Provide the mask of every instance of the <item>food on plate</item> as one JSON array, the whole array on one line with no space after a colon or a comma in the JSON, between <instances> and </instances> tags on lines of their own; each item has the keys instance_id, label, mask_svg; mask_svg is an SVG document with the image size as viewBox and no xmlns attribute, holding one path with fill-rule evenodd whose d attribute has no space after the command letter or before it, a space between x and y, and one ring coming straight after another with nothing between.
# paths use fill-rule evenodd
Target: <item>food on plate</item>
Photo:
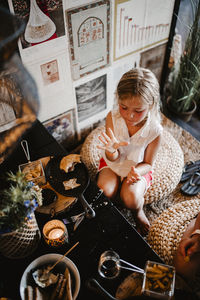
<instances>
[{"instance_id":1,"label":"food on plate","mask_svg":"<svg viewBox=\"0 0 200 300\"><path fill-rule=\"evenodd\" d=\"M65 181L63 181L63 183L65 190L68 190L73 189L81 185L75 181L77 181L77 178L73 178Z\"/></svg>"},{"instance_id":2,"label":"food on plate","mask_svg":"<svg viewBox=\"0 0 200 300\"><path fill-rule=\"evenodd\" d=\"M40 162L36 163L31 163L24 167L25 168L21 171L24 173L25 173L25 177L28 181L33 180L36 178L41 176L42 174L43 176L42 171L42 166Z\"/></svg>"},{"instance_id":3,"label":"food on plate","mask_svg":"<svg viewBox=\"0 0 200 300\"><path fill-rule=\"evenodd\" d=\"M70 272L67 266L65 269L64 274L58 273L59 274L54 274L55 271L51 271L48 269L52 266L50 265L46 265L36 270L32 270L32 275L36 284L31 286L29 283L25 289L25 300L33 299L34 300L46 299L51 300L73 300L72 293L72 285Z\"/></svg>"},{"instance_id":4,"label":"food on plate","mask_svg":"<svg viewBox=\"0 0 200 300\"><path fill-rule=\"evenodd\" d=\"M70 154L66 156L61 159L60 164L60 169L65 171L67 173L73 171L75 166L77 163L81 163L80 155L78 154Z\"/></svg>"},{"instance_id":5,"label":"food on plate","mask_svg":"<svg viewBox=\"0 0 200 300\"><path fill-rule=\"evenodd\" d=\"M146 268L146 273L145 290L147 290L162 294L163 293L170 292L172 288L173 281L174 275L174 268L169 266L155 263L149 263Z\"/></svg>"},{"instance_id":6,"label":"food on plate","mask_svg":"<svg viewBox=\"0 0 200 300\"><path fill-rule=\"evenodd\" d=\"M115 297L118 299L128 299L135 296L140 296L141 294L142 285L143 279L143 275L139 273L134 272L127 277L124 280L119 286L117 289Z\"/></svg>"},{"instance_id":7,"label":"food on plate","mask_svg":"<svg viewBox=\"0 0 200 300\"><path fill-rule=\"evenodd\" d=\"M66 279L66 293L65 300L73 300L72 294L72 290L71 277L68 267L67 269L66 267L64 275Z\"/></svg>"},{"instance_id":8,"label":"food on plate","mask_svg":"<svg viewBox=\"0 0 200 300\"><path fill-rule=\"evenodd\" d=\"M59 274L58 280L52 294L51 295L50 300L54 300L63 299L64 293L65 295L66 285L66 281L67 281L63 274Z\"/></svg>"},{"instance_id":9,"label":"food on plate","mask_svg":"<svg viewBox=\"0 0 200 300\"><path fill-rule=\"evenodd\" d=\"M49 265L47 266L43 266L42 268L34 270L32 273L32 275L36 284L41 287L44 288L45 288L51 285L56 283L58 280L58 275L53 274L49 269L50 266Z\"/></svg>"},{"instance_id":10,"label":"food on plate","mask_svg":"<svg viewBox=\"0 0 200 300\"><path fill-rule=\"evenodd\" d=\"M25 289L24 294L25 292L24 296L25 298L23 299L28 300L43 300L45 299L43 294L41 292L39 288L38 287L34 287L34 289L32 286L28 285Z\"/></svg>"}]
</instances>

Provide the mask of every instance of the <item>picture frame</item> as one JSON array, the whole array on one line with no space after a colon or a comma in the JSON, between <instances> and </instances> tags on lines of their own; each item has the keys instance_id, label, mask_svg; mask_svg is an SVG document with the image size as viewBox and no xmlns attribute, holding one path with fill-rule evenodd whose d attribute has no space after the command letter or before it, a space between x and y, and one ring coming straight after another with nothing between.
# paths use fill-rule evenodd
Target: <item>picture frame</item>
<instances>
[{"instance_id":1,"label":"picture frame","mask_svg":"<svg viewBox=\"0 0 200 300\"><path fill-rule=\"evenodd\" d=\"M75 119L75 110L71 109L60 115L46 121L43 124L51 135L55 138L57 142L61 144L65 149L70 150L77 142L76 124Z\"/></svg>"},{"instance_id":2,"label":"picture frame","mask_svg":"<svg viewBox=\"0 0 200 300\"><path fill-rule=\"evenodd\" d=\"M110 0L106 0L104 1L100 1L83 6L78 7L73 9L66 10L66 16L68 31L71 62L71 65L73 80L76 80L97 70L103 68L109 64L110 60Z\"/></svg>"},{"instance_id":3,"label":"picture frame","mask_svg":"<svg viewBox=\"0 0 200 300\"><path fill-rule=\"evenodd\" d=\"M170 27L172 17L173 13L174 5L175 0L171 1L159 0L150 1L142 0L116 0L115 2L114 33L114 39L113 56L115 61L136 52L145 51L143 50L148 49L162 43L166 43L169 37Z\"/></svg>"},{"instance_id":4,"label":"picture frame","mask_svg":"<svg viewBox=\"0 0 200 300\"><path fill-rule=\"evenodd\" d=\"M24 32L19 40L19 46L21 53L28 48L57 38L65 35L65 31L63 11L63 5L62 0L48 1L26 0L21 1L15 0L8 0L10 11L17 15L19 17L26 23L26 27ZM36 19L38 22L38 26L35 26ZM34 17L37 16L37 18Z\"/></svg>"},{"instance_id":5,"label":"picture frame","mask_svg":"<svg viewBox=\"0 0 200 300\"><path fill-rule=\"evenodd\" d=\"M97 114L107 109L107 74L105 74L98 77L92 79L76 87L75 88L76 99L77 107L78 121L79 123L83 121L85 121Z\"/></svg>"}]
</instances>

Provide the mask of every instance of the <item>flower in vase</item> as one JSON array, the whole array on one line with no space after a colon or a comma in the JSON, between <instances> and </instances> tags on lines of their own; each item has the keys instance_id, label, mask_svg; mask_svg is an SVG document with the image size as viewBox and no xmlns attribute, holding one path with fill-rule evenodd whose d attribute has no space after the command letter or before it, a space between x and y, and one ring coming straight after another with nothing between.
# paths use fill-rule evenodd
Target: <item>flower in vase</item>
<instances>
[{"instance_id":1,"label":"flower in vase","mask_svg":"<svg viewBox=\"0 0 200 300\"><path fill-rule=\"evenodd\" d=\"M31 216L37 207L42 205L42 196L41 189L36 185L32 182L27 181L24 174L19 171L15 174L8 172L7 175L7 181L9 184L7 189L5 189L0 192L0 234L13 231L22 227L26 225L27 221L31 219Z\"/></svg>"}]
</instances>

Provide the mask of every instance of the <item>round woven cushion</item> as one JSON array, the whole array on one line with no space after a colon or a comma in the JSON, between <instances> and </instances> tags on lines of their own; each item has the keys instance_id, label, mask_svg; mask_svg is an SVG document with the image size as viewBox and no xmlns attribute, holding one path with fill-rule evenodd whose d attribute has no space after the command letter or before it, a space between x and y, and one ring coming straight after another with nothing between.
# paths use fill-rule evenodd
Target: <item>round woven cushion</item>
<instances>
[{"instance_id":1,"label":"round woven cushion","mask_svg":"<svg viewBox=\"0 0 200 300\"><path fill-rule=\"evenodd\" d=\"M160 200L162 198L169 195L175 188L179 182L182 174L184 163L184 159L183 152L178 143L168 131L164 129L160 147L155 160L153 172L153 183L146 193L145 196L145 204ZM99 160L101 156L101 151L96 147L99 142L98 137L101 131L105 131L105 126L101 126L96 128L89 134L85 140L81 149L81 157L83 161L87 167L90 175L93 180L97 174L98 168Z\"/></svg>"},{"instance_id":2,"label":"round woven cushion","mask_svg":"<svg viewBox=\"0 0 200 300\"><path fill-rule=\"evenodd\" d=\"M196 198L193 200L189 200L178 203L163 211L159 217L155 219L151 226L147 237L147 241L155 252L163 259L166 264L172 265L175 252L176 251L181 240L183 234L191 220L195 218L200 211L200 199Z\"/></svg>"}]
</instances>

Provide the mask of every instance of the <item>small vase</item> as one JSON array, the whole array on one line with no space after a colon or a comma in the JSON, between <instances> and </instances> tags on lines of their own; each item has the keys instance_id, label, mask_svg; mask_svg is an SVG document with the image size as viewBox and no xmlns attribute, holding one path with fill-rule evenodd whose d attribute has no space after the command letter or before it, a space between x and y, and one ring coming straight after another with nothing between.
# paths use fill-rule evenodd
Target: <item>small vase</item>
<instances>
[{"instance_id":1,"label":"small vase","mask_svg":"<svg viewBox=\"0 0 200 300\"><path fill-rule=\"evenodd\" d=\"M189 122L190 121L192 116L195 112L197 108L196 102L194 101L192 101L191 109L188 111L183 112L179 112L173 108L171 104L170 103L172 98L170 97L168 97L167 100L167 107L171 113L175 115L185 122Z\"/></svg>"},{"instance_id":2,"label":"small vase","mask_svg":"<svg viewBox=\"0 0 200 300\"><path fill-rule=\"evenodd\" d=\"M36 249L41 238L41 234L34 213L32 213L30 219L25 226L15 231L8 233L0 234L0 251L4 256L9 258L12 259L18 259L26 257L32 254L35 250Z\"/></svg>"}]
</instances>

